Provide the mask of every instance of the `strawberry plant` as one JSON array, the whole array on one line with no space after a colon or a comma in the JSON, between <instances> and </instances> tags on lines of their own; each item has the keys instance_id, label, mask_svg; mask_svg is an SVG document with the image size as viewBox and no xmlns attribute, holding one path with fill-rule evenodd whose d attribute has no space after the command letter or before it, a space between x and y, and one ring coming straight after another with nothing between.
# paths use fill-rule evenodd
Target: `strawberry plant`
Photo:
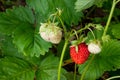
<instances>
[{"instance_id":1,"label":"strawberry plant","mask_svg":"<svg viewBox=\"0 0 120 80\"><path fill-rule=\"evenodd\" d=\"M119 29L120 23L119 18L120 14L119 4L120 0L25 0L24 2L26 5L13 6L12 8L9 8L2 12L0 12L0 80L100 80L101 77L104 80L110 80L116 78L120 78L120 74L112 76L104 77L104 75L107 71L110 75L114 71L119 71L120 67L120 34ZM102 17L96 17L97 13L92 13L97 9L102 9ZM72 67L73 69L67 70ZM6 1L0 1L3 3ZM70 66L68 65L73 64Z\"/></svg>"}]
</instances>

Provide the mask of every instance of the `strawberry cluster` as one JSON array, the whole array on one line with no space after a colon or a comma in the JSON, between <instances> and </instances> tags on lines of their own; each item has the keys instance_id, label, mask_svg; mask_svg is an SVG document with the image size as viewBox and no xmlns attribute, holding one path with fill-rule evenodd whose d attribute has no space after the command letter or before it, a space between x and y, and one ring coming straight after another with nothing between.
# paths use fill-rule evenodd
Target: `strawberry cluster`
<instances>
[{"instance_id":1,"label":"strawberry cluster","mask_svg":"<svg viewBox=\"0 0 120 80\"><path fill-rule=\"evenodd\" d=\"M90 54L91 53L95 54L100 53L101 49L99 46L99 45L92 43L91 43L88 45L87 45L84 43L80 43L80 44L73 46L75 45L71 46L70 47L70 55L72 60L77 64L83 64L88 58Z\"/></svg>"}]
</instances>

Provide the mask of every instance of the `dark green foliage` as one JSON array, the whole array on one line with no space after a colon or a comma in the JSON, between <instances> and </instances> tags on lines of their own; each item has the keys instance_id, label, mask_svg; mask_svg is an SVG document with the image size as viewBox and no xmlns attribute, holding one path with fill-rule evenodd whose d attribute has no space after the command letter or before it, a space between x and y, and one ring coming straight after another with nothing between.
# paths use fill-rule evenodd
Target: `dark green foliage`
<instances>
[{"instance_id":1,"label":"dark green foliage","mask_svg":"<svg viewBox=\"0 0 120 80\"><path fill-rule=\"evenodd\" d=\"M110 26L111 28L111 30L112 34L116 37L114 38L120 39L120 22L119 24L115 24Z\"/></svg>"},{"instance_id":2,"label":"dark green foliage","mask_svg":"<svg viewBox=\"0 0 120 80\"><path fill-rule=\"evenodd\" d=\"M77 22L79 22L81 17L83 17L83 13L81 11L80 13L76 12L74 8L74 3L77 1L75 0L26 0L27 4L32 8L33 8L37 16L39 22L42 20L46 21L50 15L54 13L55 11L56 13L56 8L63 10L62 11L61 19L62 17L62 19L65 23L66 24L69 26L74 25L79 23Z\"/></svg>"},{"instance_id":3,"label":"dark green foliage","mask_svg":"<svg viewBox=\"0 0 120 80\"><path fill-rule=\"evenodd\" d=\"M26 0L27 5L23 6L14 7L10 9L6 9L6 11L4 12L0 12L0 80L53 80L57 80L58 72L59 58L61 54L65 40L64 41L65 36L63 31L63 37L61 42L57 45L52 44L42 39L39 33L40 23L46 23L51 14L56 13L57 9L61 9L62 11L61 18L69 34L73 29L71 28L76 28L74 29L78 30L85 27L82 25L88 24L87 19L92 20L92 23L95 23L95 25L100 26L99 24L104 22L104 24L105 24L108 17L108 13L110 10L110 8L112 0L58 0ZM105 71L115 71L119 69L120 69L120 41L117 39L120 39L120 28L119 19L118 17L120 12L119 8L115 8L115 12L113 15L113 23L111 23L109 31L107 33L103 38L103 34L104 30L103 25L100 30L95 28L97 27L96 26L92 27L90 27L93 32L93 34L88 30L81 32L79 36L84 35L86 39L87 38L85 42L89 43L90 42L95 39L99 40L101 44L102 50L99 54L96 54L93 60L86 71L84 80L95 80L102 76ZM91 9L90 8L94 5L96 9L97 7L105 9L106 13L101 17L96 17L92 15L92 12L88 13ZM78 66L78 73L76 77L76 80L80 80L80 74L82 74L86 68L87 64L88 65L93 54L91 54L87 62ZM74 76L73 72L68 72L64 69L62 69L61 74L61 80L73 80ZM69 51L69 47L70 45L69 42L65 52L64 59L65 60L70 58ZM61 23L57 17L54 22L57 22L60 27ZM105 39L109 38L108 40L104 41L104 37L105 37ZM75 26L80 24L80 26L75 27ZM73 36L72 37L73 39L77 39ZM87 13L87 16L83 16ZM51 49L49 49L53 46L55 46ZM81 22L82 18L84 18L83 21L82 20ZM50 18L51 20L54 18ZM53 55L57 55L57 57L55 56Z\"/></svg>"},{"instance_id":4,"label":"dark green foliage","mask_svg":"<svg viewBox=\"0 0 120 80\"><path fill-rule=\"evenodd\" d=\"M85 79L88 80L94 80L100 77L105 72L103 71L108 71L115 70L120 68L120 63L119 65L120 61L120 47L119 49L120 45L120 42L116 40L111 40L108 42L104 42L102 46L102 50L99 54L95 55L95 57L93 61L91 63L85 75ZM84 64L79 66L79 73L83 73L84 70L86 66L89 62L90 60L89 60ZM93 56L92 54L91 56ZM89 58L91 59L91 57Z\"/></svg>"},{"instance_id":5,"label":"dark green foliage","mask_svg":"<svg viewBox=\"0 0 120 80\"><path fill-rule=\"evenodd\" d=\"M32 69L32 66L25 61L21 59L13 57L4 57L6 58L1 58L0 61L1 66L0 67L0 79L3 80L33 80L34 79L35 71L36 70Z\"/></svg>"},{"instance_id":6,"label":"dark green foliage","mask_svg":"<svg viewBox=\"0 0 120 80\"><path fill-rule=\"evenodd\" d=\"M45 80L57 80L57 70L58 72L57 68L58 70L59 59L57 57L51 56L49 56L47 57L41 61L39 67L37 68L39 68L37 72L36 73L36 77L38 80L42 80L40 79ZM61 80L67 80L65 76L64 75L66 72L64 69L61 74Z\"/></svg>"},{"instance_id":7,"label":"dark green foliage","mask_svg":"<svg viewBox=\"0 0 120 80\"><path fill-rule=\"evenodd\" d=\"M0 32L7 35L11 35L13 39L14 44L16 45L20 53L21 52L25 54L23 55L29 55L34 56L34 55L38 57L38 56L46 54L44 53L47 52L51 46L51 43L49 43L45 41L39 36L38 32L36 32L34 22L35 21L34 16L31 10L27 7L20 7L16 8L16 7L13 9L9 9L5 12L4 13L0 13L1 14L0 17Z\"/></svg>"}]
</instances>

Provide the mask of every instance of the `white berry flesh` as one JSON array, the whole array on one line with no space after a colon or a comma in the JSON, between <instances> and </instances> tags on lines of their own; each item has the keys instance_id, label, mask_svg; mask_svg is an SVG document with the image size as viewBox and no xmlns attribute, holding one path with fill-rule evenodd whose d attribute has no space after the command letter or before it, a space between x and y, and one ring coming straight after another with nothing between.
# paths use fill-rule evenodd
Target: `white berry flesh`
<instances>
[{"instance_id":1,"label":"white berry flesh","mask_svg":"<svg viewBox=\"0 0 120 80\"><path fill-rule=\"evenodd\" d=\"M100 46L94 43L90 43L88 46L88 48L89 52L93 54L97 54L101 52L101 50Z\"/></svg>"}]
</instances>

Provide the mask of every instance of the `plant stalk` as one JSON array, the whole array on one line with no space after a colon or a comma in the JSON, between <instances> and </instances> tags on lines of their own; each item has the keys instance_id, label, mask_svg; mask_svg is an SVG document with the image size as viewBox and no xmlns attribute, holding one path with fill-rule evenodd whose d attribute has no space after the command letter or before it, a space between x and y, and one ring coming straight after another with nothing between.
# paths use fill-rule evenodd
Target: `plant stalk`
<instances>
[{"instance_id":1,"label":"plant stalk","mask_svg":"<svg viewBox=\"0 0 120 80\"><path fill-rule=\"evenodd\" d=\"M93 55L88 64L85 68L85 69L81 76L80 80L83 80L86 73L89 67L95 56L96 55Z\"/></svg>"},{"instance_id":2,"label":"plant stalk","mask_svg":"<svg viewBox=\"0 0 120 80\"><path fill-rule=\"evenodd\" d=\"M110 80L118 78L120 78L120 76L115 76L111 77L105 80Z\"/></svg>"},{"instance_id":3,"label":"plant stalk","mask_svg":"<svg viewBox=\"0 0 120 80\"><path fill-rule=\"evenodd\" d=\"M76 33L71 34L70 37L74 36L74 34L75 36L77 32L77 34L83 31L84 30L88 29L88 27L85 27L77 31L76 32Z\"/></svg>"},{"instance_id":4,"label":"plant stalk","mask_svg":"<svg viewBox=\"0 0 120 80\"><path fill-rule=\"evenodd\" d=\"M120 0L117 0L116 3L116 5L119 1L120 3Z\"/></svg>"},{"instance_id":5,"label":"plant stalk","mask_svg":"<svg viewBox=\"0 0 120 80\"><path fill-rule=\"evenodd\" d=\"M88 28L92 34L94 39L96 39L94 33L91 29L92 28Z\"/></svg>"},{"instance_id":6,"label":"plant stalk","mask_svg":"<svg viewBox=\"0 0 120 80\"><path fill-rule=\"evenodd\" d=\"M116 5L116 0L113 0L113 2L111 10L106 24L103 35L104 37L106 35L108 28L109 27L112 16Z\"/></svg>"},{"instance_id":7,"label":"plant stalk","mask_svg":"<svg viewBox=\"0 0 120 80\"><path fill-rule=\"evenodd\" d=\"M76 80L76 72L77 64L75 64L74 71L74 80Z\"/></svg>"},{"instance_id":8,"label":"plant stalk","mask_svg":"<svg viewBox=\"0 0 120 80\"><path fill-rule=\"evenodd\" d=\"M65 36L67 31L65 26L61 18L60 17L59 15L58 18L60 21L62 26L65 33Z\"/></svg>"},{"instance_id":9,"label":"plant stalk","mask_svg":"<svg viewBox=\"0 0 120 80\"><path fill-rule=\"evenodd\" d=\"M60 59L59 65L58 68L58 79L56 80L60 80L61 74L61 72L62 64L65 52L68 44L68 40L65 40L65 41L62 52Z\"/></svg>"}]
</instances>

